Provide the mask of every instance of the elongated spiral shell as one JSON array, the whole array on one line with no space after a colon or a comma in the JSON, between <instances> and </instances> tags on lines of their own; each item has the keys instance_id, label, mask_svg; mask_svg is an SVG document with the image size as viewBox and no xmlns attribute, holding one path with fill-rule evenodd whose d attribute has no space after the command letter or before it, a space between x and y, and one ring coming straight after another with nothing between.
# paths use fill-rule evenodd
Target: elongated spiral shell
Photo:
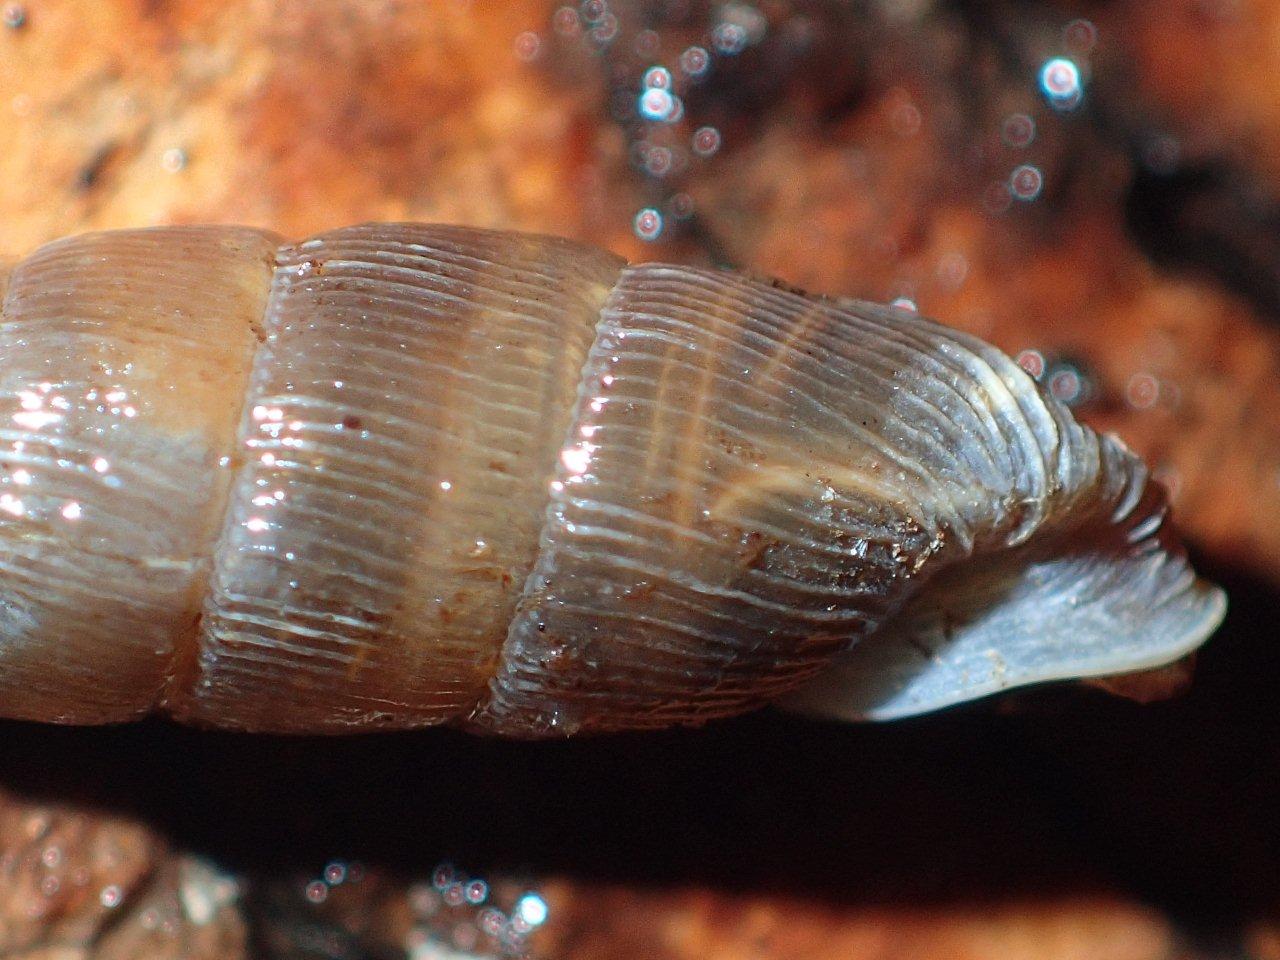
<instances>
[{"instance_id":1,"label":"elongated spiral shell","mask_svg":"<svg viewBox=\"0 0 1280 960\"><path fill-rule=\"evenodd\" d=\"M454 722L521 737L699 722L790 695L799 707L844 717L907 715L1037 680L1127 672L1167 663L1198 646L1224 615L1222 592L1196 578L1169 533L1163 500L1140 462L1116 441L1081 426L1002 353L976 339L896 310L808 297L738 275L657 264L629 266L610 254L559 239L449 227L399 224L341 228L294 244L246 227L189 227L90 234L50 244L11 268L0 321L0 714L73 724L124 721L158 710L187 722L263 731L336 732Z\"/></svg>"}]
</instances>

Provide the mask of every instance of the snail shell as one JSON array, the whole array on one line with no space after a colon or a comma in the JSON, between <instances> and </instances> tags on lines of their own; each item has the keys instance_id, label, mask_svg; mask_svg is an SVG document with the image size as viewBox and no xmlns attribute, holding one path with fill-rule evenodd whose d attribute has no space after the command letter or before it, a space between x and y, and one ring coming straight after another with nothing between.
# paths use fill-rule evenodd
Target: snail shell
<instances>
[{"instance_id":1,"label":"snail shell","mask_svg":"<svg viewBox=\"0 0 1280 960\"><path fill-rule=\"evenodd\" d=\"M1224 615L1223 593L1195 577L1165 524L1165 504L1141 463L1118 442L1079 425L1006 356L976 339L897 310L809 297L741 276L659 264L630 266L602 251L559 239L449 227L395 224L338 229L295 244L247 227L190 227L98 233L51 243L11 269L0 322L0 714L69 724L125 721L157 710L187 722L259 731L336 732L457 722L511 736L692 724L788 696L798 708L845 717L902 717L1033 681L1144 670L1179 658L1202 642Z\"/></svg>"}]
</instances>

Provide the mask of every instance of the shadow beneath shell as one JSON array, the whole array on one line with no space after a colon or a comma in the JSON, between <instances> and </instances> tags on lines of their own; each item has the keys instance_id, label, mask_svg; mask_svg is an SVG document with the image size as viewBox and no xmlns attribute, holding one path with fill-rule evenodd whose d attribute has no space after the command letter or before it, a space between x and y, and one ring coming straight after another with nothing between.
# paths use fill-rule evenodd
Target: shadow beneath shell
<instances>
[{"instance_id":1,"label":"shadow beneath shell","mask_svg":"<svg viewBox=\"0 0 1280 960\"><path fill-rule=\"evenodd\" d=\"M143 818L182 845L256 877L312 875L334 857L422 879L443 859L480 875L565 875L581 880L659 888L694 884L729 891L781 893L836 903L926 904L1110 891L1154 905L1191 930L1240 929L1250 917L1275 915L1280 859L1280 712L1273 704L1280 664L1274 587L1210 569L1233 597L1227 623L1202 654L1192 691L1182 699L1143 707L1079 687L1055 687L889 725L845 726L767 712L697 730L543 743L492 742L447 730L331 739L261 737L190 730L159 722L104 729L73 729L12 722L0 724L0 786L26 798L83 804Z\"/></svg>"}]
</instances>

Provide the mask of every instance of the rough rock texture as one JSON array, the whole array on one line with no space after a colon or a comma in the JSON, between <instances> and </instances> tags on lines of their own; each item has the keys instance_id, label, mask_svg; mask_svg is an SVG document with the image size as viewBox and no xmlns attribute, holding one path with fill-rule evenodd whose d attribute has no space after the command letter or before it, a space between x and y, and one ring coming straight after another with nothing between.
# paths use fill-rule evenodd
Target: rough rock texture
<instances>
[{"instance_id":1,"label":"rough rock texture","mask_svg":"<svg viewBox=\"0 0 1280 960\"><path fill-rule=\"evenodd\" d=\"M25 960L133 959L235 960L246 955L246 927L238 911L236 882L207 863L174 850L151 829L131 819L83 808L26 800L0 790L0 955Z\"/></svg>"}]
</instances>

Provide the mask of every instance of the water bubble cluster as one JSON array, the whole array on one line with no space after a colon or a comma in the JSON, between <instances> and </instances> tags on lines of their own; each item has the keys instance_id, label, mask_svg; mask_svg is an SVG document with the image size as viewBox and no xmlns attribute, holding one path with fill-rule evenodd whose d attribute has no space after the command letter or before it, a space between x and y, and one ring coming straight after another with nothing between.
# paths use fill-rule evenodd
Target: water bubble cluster
<instances>
[{"instance_id":1,"label":"water bubble cluster","mask_svg":"<svg viewBox=\"0 0 1280 960\"><path fill-rule=\"evenodd\" d=\"M600 45L607 45L617 37L619 30L619 22L617 16L610 11L606 0L585 0L582 5L582 17L590 27L590 35L595 42Z\"/></svg>"},{"instance_id":2,"label":"water bubble cluster","mask_svg":"<svg viewBox=\"0 0 1280 960\"><path fill-rule=\"evenodd\" d=\"M416 921L405 946L410 958L421 960L458 956L454 951L465 951L469 954L521 958L529 956L528 936L548 920L549 908L542 895L504 882L500 897L494 895L487 880L462 875L452 864L441 864L433 872L430 883L415 884L409 891L409 904ZM507 905L507 910L495 902L497 898Z\"/></svg>"},{"instance_id":3,"label":"water bubble cluster","mask_svg":"<svg viewBox=\"0 0 1280 960\"><path fill-rule=\"evenodd\" d=\"M656 195L634 215L632 230L636 237L647 242L669 239L671 225L690 219L694 205L680 185L683 178L693 172L693 165L716 157L724 144L724 131L704 118L688 116L687 95L714 73L717 63L740 55L767 38L771 25L763 4L736 0L711 5L697 35L686 30L675 36L639 22L616 3L618 16L609 0L582 0L555 8L546 32L528 31L516 39L516 56L525 61L548 56L553 43L563 55L588 54L604 60L612 88L608 101L610 113L628 135L627 152L635 169L649 179Z\"/></svg>"},{"instance_id":4,"label":"water bubble cluster","mask_svg":"<svg viewBox=\"0 0 1280 960\"><path fill-rule=\"evenodd\" d=\"M303 897L311 904L318 905L325 903L332 889L350 881L359 881L363 875L363 867L357 863L350 863L340 860L331 860L324 868L320 876L305 883L302 890Z\"/></svg>"},{"instance_id":5,"label":"water bubble cluster","mask_svg":"<svg viewBox=\"0 0 1280 960\"><path fill-rule=\"evenodd\" d=\"M748 47L759 43L764 37L767 30L767 20L762 12L750 3L731 2L724 4L720 11L719 20L712 29L712 43L716 50L723 55L732 56L740 53Z\"/></svg>"}]
</instances>

